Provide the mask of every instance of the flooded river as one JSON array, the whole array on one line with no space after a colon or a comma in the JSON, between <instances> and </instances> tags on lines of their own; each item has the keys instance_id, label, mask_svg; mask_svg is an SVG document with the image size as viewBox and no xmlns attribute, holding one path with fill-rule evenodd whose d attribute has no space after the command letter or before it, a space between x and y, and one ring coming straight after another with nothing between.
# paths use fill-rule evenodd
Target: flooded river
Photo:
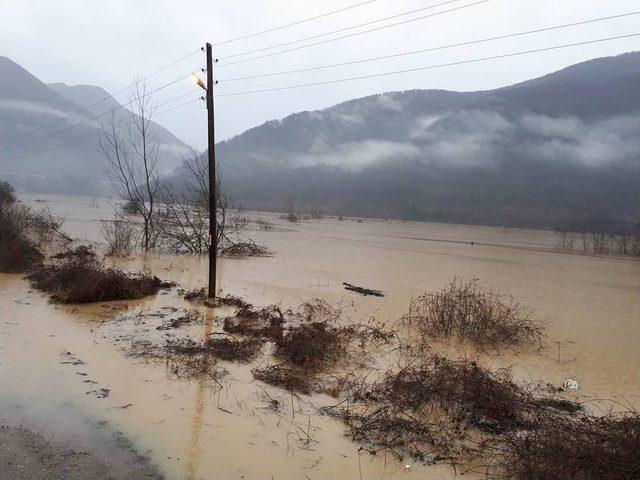
<instances>
[{"instance_id":1,"label":"flooded river","mask_svg":"<svg viewBox=\"0 0 640 480\"><path fill-rule=\"evenodd\" d=\"M317 412L318 407L336 402L326 395L295 396L253 380L250 367L221 362L229 372L216 387L203 380L182 380L171 377L163 366L144 364L125 355L123 336L151 335L159 323L140 314L141 321L113 321L124 314L156 312L163 307L191 308L175 290L135 302L73 307L53 305L18 275L0 275L0 419L11 419L70 439L98 426L118 432L170 479L358 478L365 479L422 478L451 478L455 475L447 465L426 466L358 451L359 445L345 438L343 424ZM551 232L410 222L364 221L326 219L289 223L272 214L251 213L250 218L267 218L275 224L273 231L252 231L251 236L270 250L271 256L247 259L221 259L219 282L223 291L243 297L255 305L278 304L290 308L316 296L340 304L351 319L374 318L392 324L406 312L410 299L424 292L442 289L451 279L477 279L481 285L493 287L523 305L534 319L545 324L549 339L543 352L526 349L484 355L448 345L433 345L453 355L478 355L478 360L493 367L512 367L516 379L560 385L568 378L576 379L580 387L573 395L597 411L622 405L640 408L640 261L566 254L557 251L557 239ZM23 200L35 208L46 207L66 215L65 230L73 236L99 242L101 219L112 218L113 207L108 200L57 196L23 196ZM206 286L207 258L149 254L118 262L132 272L146 267L163 279L178 282L184 290ZM222 313L203 308L205 323L194 327L203 337L219 327ZM343 290L342 281L385 291L385 298L363 297ZM269 397L277 399L283 407L279 412L269 408Z\"/></svg>"}]
</instances>

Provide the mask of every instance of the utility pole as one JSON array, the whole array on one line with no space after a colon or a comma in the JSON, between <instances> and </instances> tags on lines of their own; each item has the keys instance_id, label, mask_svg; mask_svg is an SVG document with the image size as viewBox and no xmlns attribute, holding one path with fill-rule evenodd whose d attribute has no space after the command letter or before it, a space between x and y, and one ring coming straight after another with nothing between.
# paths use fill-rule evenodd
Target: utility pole
<instances>
[{"instance_id":1,"label":"utility pole","mask_svg":"<svg viewBox=\"0 0 640 480\"><path fill-rule=\"evenodd\" d=\"M208 118L208 156L209 178L209 267L208 296L215 299L216 293L217 263L217 216L216 193L216 173L215 150L214 98L213 85L213 70L212 47L211 43L206 43L206 71L207 75L206 86L206 102Z\"/></svg>"}]
</instances>

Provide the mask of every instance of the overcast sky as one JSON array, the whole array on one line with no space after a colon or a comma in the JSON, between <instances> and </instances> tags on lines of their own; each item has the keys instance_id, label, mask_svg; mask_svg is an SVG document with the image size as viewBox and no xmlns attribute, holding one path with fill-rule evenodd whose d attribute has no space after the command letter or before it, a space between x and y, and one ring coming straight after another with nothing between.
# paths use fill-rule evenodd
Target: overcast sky
<instances>
[{"instance_id":1,"label":"overcast sky","mask_svg":"<svg viewBox=\"0 0 640 480\"><path fill-rule=\"evenodd\" d=\"M134 76L145 76L197 49L207 41L220 42L359 3L366 0L181 0L102 0L0 0L0 54L10 57L45 82L98 85L113 93L130 83ZM640 0L494 0L406 24L223 68L224 57L364 23L442 2L446 0L376 0L361 6L286 29L215 47L215 55L221 58L215 73L220 82L215 91L219 94L263 89L393 71L619 35L640 32L640 15L523 37L317 71L232 82L224 79L337 63L404 52L639 10ZM419 89L481 90L506 85L541 75L584 60L640 49L640 37L498 60L376 78L252 95L221 97L216 99L217 139L229 138L268 120L281 118L291 113L322 108L353 98L394 90ZM155 119L197 149L206 146L205 108L200 101L159 116ZM156 87L203 67L204 56L198 53L153 77L152 85ZM479 0L461 0L440 7L341 33L352 33L477 2ZM185 79L157 93L157 104L192 90L194 86ZM161 110L188 100L189 96L160 108ZM122 103L127 100L125 92L117 97ZM340 35L336 34L317 39L322 40Z\"/></svg>"}]
</instances>

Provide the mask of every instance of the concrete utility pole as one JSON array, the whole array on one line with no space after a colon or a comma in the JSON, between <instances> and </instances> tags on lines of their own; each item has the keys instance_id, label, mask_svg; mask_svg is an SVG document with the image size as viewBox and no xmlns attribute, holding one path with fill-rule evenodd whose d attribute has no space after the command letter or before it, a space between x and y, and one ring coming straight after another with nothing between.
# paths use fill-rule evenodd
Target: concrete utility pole
<instances>
[{"instance_id":1,"label":"concrete utility pole","mask_svg":"<svg viewBox=\"0 0 640 480\"><path fill-rule=\"evenodd\" d=\"M216 176L215 143L214 105L212 45L208 42L206 45L206 69L207 73L206 88L206 102L208 117L208 154L209 176L209 234L210 238L209 245L209 272L208 295L211 299L216 297L217 262L217 216L216 193Z\"/></svg>"}]
</instances>

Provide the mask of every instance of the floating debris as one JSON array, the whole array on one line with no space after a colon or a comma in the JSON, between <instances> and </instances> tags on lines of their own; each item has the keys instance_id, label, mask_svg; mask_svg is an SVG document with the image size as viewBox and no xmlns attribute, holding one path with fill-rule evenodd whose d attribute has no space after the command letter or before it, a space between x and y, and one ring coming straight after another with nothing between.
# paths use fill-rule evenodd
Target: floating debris
<instances>
[{"instance_id":1,"label":"floating debris","mask_svg":"<svg viewBox=\"0 0 640 480\"><path fill-rule=\"evenodd\" d=\"M365 296L372 296L383 297L386 295L382 291L361 287L345 282L343 282L345 289L351 291L358 293Z\"/></svg>"},{"instance_id":2,"label":"floating debris","mask_svg":"<svg viewBox=\"0 0 640 480\"><path fill-rule=\"evenodd\" d=\"M564 383L564 387L570 389L578 389L579 387L578 382L575 380L571 378L567 378Z\"/></svg>"}]
</instances>

